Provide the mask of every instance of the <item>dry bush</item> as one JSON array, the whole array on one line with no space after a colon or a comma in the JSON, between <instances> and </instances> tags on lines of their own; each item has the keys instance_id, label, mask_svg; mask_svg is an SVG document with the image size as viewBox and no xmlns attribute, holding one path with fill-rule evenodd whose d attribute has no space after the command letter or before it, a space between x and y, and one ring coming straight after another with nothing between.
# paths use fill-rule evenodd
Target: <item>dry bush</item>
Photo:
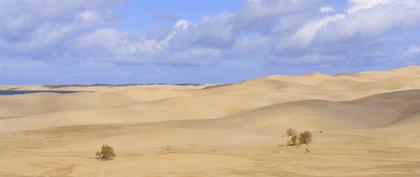
<instances>
[{"instance_id":1,"label":"dry bush","mask_svg":"<svg viewBox=\"0 0 420 177\"><path fill-rule=\"evenodd\" d=\"M290 140L287 142L287 146L293 146L297 145L298 136L297 135L293 135L295 136L292 136Z\"/></svg>"},{"instance_id":2,"label":"dry bush","mask_svg":"<svg viewBox=\"0 0 420 177\"><path fill-rule=\"evenodd\" d=\"M296 135L297 135L297 133L295 129L294 128L290 128L286 130L286 135L290 137L292 137Z\"/></svg>"},{"instance_id":3,"label":"dry bush","mask_svg":"<svg viewBox=\"0 0 420 177\"><path fill-rule=\"evenodd\" d=\"M114 152L113 148L105 144L106 145L103 145L100 152L96 152L96 158L100 160L111 160L116 156Z\"/></svg>"},{"instance_id":4,"label":"dry bush","mask_svg":"<svg viewBox=\"0 0 420 177\"><path fill-rule=\"evenodd\" d=\"M305 144L307 145L311 143L312 141L312 134L308 131L304 131L306 132L301 133L298 138L300 144Z\"/></svg>"}]
</instances>

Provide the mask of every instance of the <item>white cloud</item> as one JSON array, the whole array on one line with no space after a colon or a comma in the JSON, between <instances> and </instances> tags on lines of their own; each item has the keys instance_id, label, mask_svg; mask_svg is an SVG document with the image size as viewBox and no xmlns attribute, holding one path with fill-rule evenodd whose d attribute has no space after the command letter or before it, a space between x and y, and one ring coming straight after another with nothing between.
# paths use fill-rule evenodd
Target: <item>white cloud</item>
<instances>
[{"instance_id":1,"label":"white cloud","mask_svg":"<svg viewBox=\"0 0 420 177\"><path fill-rule=\"evenodd\" d=\"M322 6L324 7L320 7L320 12L323 13L329 13L337 11L331 6Z\"/></svg>"},{"instance_id":2,"label":"white cloud","mask_svg":"<svg viewBox=\"0 0 420 177\"><path fill-rule=\"evenodd\" d=\"M187 30L192 27L197 26L193 24L193 23L186 20L179 20L175 23L174 27L175 29L180 30Z\"/></svg>"},{"instance_id":3,"label":"white cloud","mask_svg":"<svg viewBox=\"0 0 420 177\"><path fill-rule=\"evenodd\" d=\"M291 37L292 42L296 42L297 44L295 45L300 46L306 46L310 44L314 39L318 33L321 29L326 27L329 23L336 21L341 20L345 18L345 15L341 14L336 14L336 15L324 17L318 20L315 20L303 25L301 28L297 29L295 33Z\"/></svg>"},{"instance_id":4,"label":"white cloud","mask_svg":"<svg viewBox=\"0 0 420 177\"><path fill-rule=\"evenodd\" d=\"M90 10L86 10L76 15L76 19L77 18L83 22L83 23L88 24L93 24L102 23L106 21L105 14L103 14L97 11Z\"/></svg>"},{"instance_id":5,"label":"white cloud","mask_svg":"<svg viewBox=\"0 0 420 177\"><path fill-rule=\"evenodd\" d=\"M369 9L375 6L387 4L394 2L400 1L398 0L349 0L351 7L348 9L347 10L348 13L354 13L361 10L368 9Z\"/></svg>"},{"instance_id":6,"label":"white cloud","mask_svg":"<svg viewBox=\"0 0 420 177\"><path fill-rule=\"evenodd\" d=\"M420 2L416 0L348 0L349 6L342 10L335 10L334 7L317 0L245 0L243 5L235 12L223 12L217 15L202 17L200 21L175 20L173 26L163 34L156 36L121 31L109 25L105 29L102 25L113 19L106 5L120 0L91 0L57 1L53 0L31 1L18 1L6 0L0 2L0 52L11 57L44 58L50 60L69 60L75 62L98 62L148 64L192 64L197 65L215 63L219 61L238 58L245 59L259 59L277 63L301 65L307 63L329 66L334 62L354 62L353 58L358 58L361 63L373 57L397 57L402 54L390 53L388 49L400 44L401 39L411 38L403 32L420 26Z\"/></svg>"},{"instance_id":7,"label":"white cloud","mask_svg":"<svg viewBox=\"0 0 420 177\"><path fill-rule=\"evenodd\" d=\"M346 13L338 13L336 14L323 16L320 20L313 20L299 28L293 36L301 42L305 44L312 42L317 35L321 40L326 41L342 40L343 39L357 37L363 38L378 36L388 32L389 31L397 28L401 29L413 27L419 23L418 19L420 18L420 2L408 0L391 1L387 0L374 0L370 1L360 0L350 0L353 4ZM363 9L363 11L353 10L351 9ZM394 13L383 13L386 12L392 12ZM380 7L376 5L381 4Z\"/></svg>"},{"instance_id":8,"label":"white cloud","mask_svg":"<svg viewBox=\"0 0 420 177\"><path fill-rule=\"evenodd\" d=\"M66 52L66 46L68 42L89 29L96 27L97 24L105 22L105 17L106 11L105 6L118 2L120 0L77 0L67 1L45 0L32 1L28 0L13 1L11 0L0 1L0 36L0 51L5 55L11 55L7 58L20 57L46 59L61 58L65 58Z\"/></svg>"},{"instance_id":9,"label":"white cloud","mask_svg":"<svg viewBox=\"0 0 420 177\"><path fill-rule=\"evenodd\" d=\"M359 9L357 10L346 10L341 13L337 13L329 15L322 15L307 22L295 29L293 33L284 40L280 39L273 51L274 56L278 56L279 60L288 60L312 63L317 60L320 63L328 63L334 60L337 62L364 62L373 61L377 59L387 60L398 60L399 52L394 49L402 45L407 45L400 41L411 39L410 34L403 32L411 29L416 28L420 25L420 8L420 2L411 0L400 0L398 1L379 1L373 2L357 1L351 1L354 3L347 9Z\"/></svg>"}]
</instances>

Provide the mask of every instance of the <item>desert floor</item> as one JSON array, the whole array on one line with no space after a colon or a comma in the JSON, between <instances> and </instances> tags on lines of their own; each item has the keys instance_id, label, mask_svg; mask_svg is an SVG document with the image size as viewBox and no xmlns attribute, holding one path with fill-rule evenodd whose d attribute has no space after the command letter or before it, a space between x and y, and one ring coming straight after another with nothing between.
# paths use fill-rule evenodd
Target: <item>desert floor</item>
<instances>
[{"instance_id":1,"label":"desert floor","mask_svg":"<svg viewBox=\"0 0 420 177\"><path fill-rule=\"evenodd\" d=\"M301 76L272 76L226 85L177 86L172 85L126 86L72 86L60 87L32 86L0 86L1 90L75 90L84 92L68 94L46 93L0 96L0 177L7 177L237 177L241 176L276 177L327 177L331 176L350 177L403 177L420 176L420 67L413 66L389 71L340 74L335 76L316 74ZM288 139L285 132L290 126L301 132L307 130L313 133L313 141L311 145L285 146ZM113 161L102 161L95 159L95 153L104 143L113 147L117 155Z\"/></svg>"}]
</instances>

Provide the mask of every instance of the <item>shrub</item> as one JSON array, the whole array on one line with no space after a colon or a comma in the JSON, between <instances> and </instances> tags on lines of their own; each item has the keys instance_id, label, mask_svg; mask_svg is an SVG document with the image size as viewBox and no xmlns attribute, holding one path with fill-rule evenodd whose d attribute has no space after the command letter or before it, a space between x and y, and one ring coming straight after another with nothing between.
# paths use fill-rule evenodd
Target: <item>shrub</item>
<instances>
[{"instance_id":1,"label":"shrub","mask_svg":"<svg viewBox=\"0 0 420 177\"><path fill-rule=\"evenodd\" d=\"M306 132L301 133L298 138L300 144L305 144L307 145L311 143L312 139L312 134L308 131L304 131Z\"/></svg>"},{"instance_id":2,"label":"shrub","mask_svg":"<svg viewBox=\"0 0 420 177\"><path fill-rule=\"evenodd\" d=\"M105 144L106 145L103 145L100 152L96 152L96 158L100 160L111 160L116 156L114 152L113 148Z\"/></svg>"},{"instance_id":3,"label":"shrub","mask_svg":"<svg viewBox=\"0 0 420 177\"><path fill-rule=\"evenodd\" d=\"M286 130L286 135L290 137L292 137L296 135L297 135L297 133L295 129L291 128L290 128Z\"/></svg>"},{"instance_id":4,"label":"shrub","mask_svg":"<svg viewBox=\"0 0 420 177\"><path fill-rule=\"evenodd\" d=\"M297 141L298 139L297 135L292 136L291 138L287 143L288 146L293 146L297 145Z\"/></svg>"}]
</instances>

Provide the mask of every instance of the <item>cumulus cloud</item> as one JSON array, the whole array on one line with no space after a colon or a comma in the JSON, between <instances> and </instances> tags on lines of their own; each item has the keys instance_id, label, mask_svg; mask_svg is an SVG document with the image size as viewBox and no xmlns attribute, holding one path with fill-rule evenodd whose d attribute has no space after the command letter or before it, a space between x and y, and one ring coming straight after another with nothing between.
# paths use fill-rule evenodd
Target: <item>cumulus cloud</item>
<instances>
[{"instance_id":1,"label":"cumulus cloud","mask_svg":"<svg viewBox=\"0 0 420 177\"><path fill-rule=\"evenodd\" d=\"M370 9L371 8L380 5L393 3L391 2L396 0L349 0L349 2L351 5L351 7L347 9L347 12L352 13L354 13L358 11L366 9Z\"/></svg>"},{"instance_id":2,"label":"cumulus cloud","mask_svg":"<svg viewBox=\"0 0 420 177\"><path fill-rule=\"evenodd\" d=\"M367 60L374 60L380 58L384 59L393 57L398 60L399 52L391 53L392 49L405 44L401 43L401 39L407 39L411 37L403 31L418 27L420 16L420 2L411 0L382 0L365 1L361 0L350 0L350 6L343 12L339 12L334 14L324 15L314 18L310 21L302 24L287 40L280 41L275 50L278 57L293 61L294 60L323 63L340 62L344 64L358 61L363 63Z\"/></svg>"},{"instance_id":3,"label":"cumulus cloud","mask_svg":"<svg viewBox=\"0 0 420 177\"><path fill-rule=\"evenodd\" d=\"M118 3L118 0L80 0L66 1L44 0L33 1L29 0L24 0L16 1L6 0L0 2L0 37L0 50L3 55L10 55L6 58L40 58L45 59L60 58L64 58L66 54L66 46L68 42L89 29L106 22L109 15L105 8L108 4Z\"/></svg>"},{"instance_id":4,"label":"cumulus cloud","mask_svg":"<svg viewBox=\"0 0 420 177\"><path fill-rule=\"evenodd\" d=\"M319 9L321 13L329 13L337 11L331 6L322 6L324 7L320 7Z\"/></svg>"},{"instance_id":5,"label":"cumulus cloud","mask_svg":"<svg viewBox=\"0 0 420 177\"><path fill-rule=\"evenodd\" d=\"M420 22L420 2L416 0L348 0L348 6L344 9L335 9L328 1L314 0L244 0L243 5L235 12L226 11L214 16L204 16L198 21L190 21L176 18L158 11L151 13L156 18L175 23L165 33L158 35L132 33L119 30L111 26L103 27L112 20L112 11L108 10L108 4L118 3L118 0L83 0L64 1L46 0L32 1L26 0L18 1L6 0L0 2L0 52L11 57L43 59L52 61L61 60L76 62L99 62L123 64L183 64L202 65L216 63L223 60L240 59L252 59L281 64L294 65L312 64L321 67L332 66L336 63L351 63L405 56L404 51L390 50L397 45L404 45L403 41L411 36L403 32L418 27Z\"/></svg>"}]
</instances>

